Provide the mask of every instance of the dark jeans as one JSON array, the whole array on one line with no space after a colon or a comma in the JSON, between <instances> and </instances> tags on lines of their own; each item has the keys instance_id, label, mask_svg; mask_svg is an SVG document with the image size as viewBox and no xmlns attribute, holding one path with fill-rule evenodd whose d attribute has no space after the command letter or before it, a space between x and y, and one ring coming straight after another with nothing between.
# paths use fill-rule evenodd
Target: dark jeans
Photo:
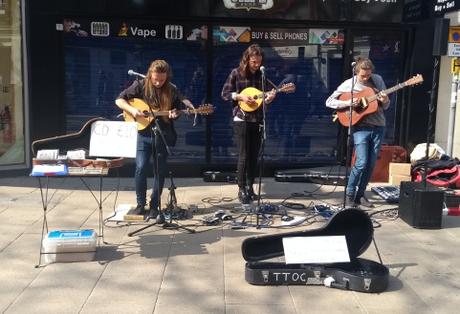
<instances>
[{"instance_id":1,"label":"dark jeans","mask_svg":"<svg viewBox=\"0 0 460 314\"><path fill-rule=\"evenodd\" d=\"M239 156L237 166L237 175L238 187L243 188L246 186L252 186L257 172L257 164L259 152L261 145L261 129L259 123L247 122L234 122L234 130L237 146Z\"/></svg>"},{"instance_id":2,"label":"dark jeans","mask_svg":"<svg viewBox=\"0 0 460 314\"><path fill-rule=\"evenodd\" d=\"M373 171L376 161L378 157L385 129L384 127L355 127L353 131L353 137L356 159L355 163L351 170L346 190L346 194L351 197L354 196L358 199L363 196Z\"/></svg>"},{"instance_id":3,"label":"dark jeans","mask_svg":"<svg viewBox=\"0 0 460 314\"><path fill-rule=\"evenodd\" d=\"M159 204L159 198L164 185L165 176L167 173L167 151L163 142L159 136L155 139L155 136L147 136L138 134L137 139L136 167L135 170L135 184L137 205L146 205L147 179L149 174L153 173L153 188L151 198L151 202L152 206L157 208ZM153 157L153 171L152 173L149 165L150 157ZM157 170L156 172L157 160L158 162L158 181L157 178ZM154 143L152 148L152 142Z\"/></svg>"}]
</instances>

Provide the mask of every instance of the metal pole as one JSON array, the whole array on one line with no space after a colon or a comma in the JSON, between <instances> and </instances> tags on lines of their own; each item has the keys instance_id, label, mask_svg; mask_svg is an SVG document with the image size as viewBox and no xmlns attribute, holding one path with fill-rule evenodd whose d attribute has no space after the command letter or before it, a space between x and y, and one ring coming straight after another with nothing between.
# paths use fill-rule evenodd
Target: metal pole
<instances>
[{"instance_id":1,"label":"metal pole","mask_svg":"<svg viewBox=\"0 0 460 314\"><path fill-rule=\"evenodd\" d=\"M455 124L456 105L457 101L457 90L459 86L458 85L458 74L453 74L452 78L451 93L450 109L449 114L448 130L447 145L447 155L449 156L453 156L453 143Z\"/></svg>"}]
</instances>

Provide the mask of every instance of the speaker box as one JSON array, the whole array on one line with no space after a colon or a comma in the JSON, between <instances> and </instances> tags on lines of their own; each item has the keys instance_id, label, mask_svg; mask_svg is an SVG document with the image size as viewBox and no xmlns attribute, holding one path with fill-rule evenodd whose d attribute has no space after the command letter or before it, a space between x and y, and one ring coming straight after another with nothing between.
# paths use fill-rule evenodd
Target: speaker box
<instances>
[{"instance_id":1,"label":"speaker box","mask_svg":"<svg viewBox=\"0 0 460 314\"><path fill-rule=\"evenodd\" d=\"M449 28L449 21L448 19L440 18L436 18L434 21L434 25L433 46L433 56L437 56L446 55L447 53L447 47Z\"/></svg>"},{"instance_id":2,"label":"speaker box","mask_svg":"<svg viewBox=\"0 0 460 314\"><path fill-rule=\"evenodd\" d=\"M442 213L444 198L444 191L440 190L439 188L427 183L426 188L422 182L401 182L400 188L399 209L399 217L408 224L416 228L437 229L441 229L442 217Z\"/></svg>"}]
</instances>

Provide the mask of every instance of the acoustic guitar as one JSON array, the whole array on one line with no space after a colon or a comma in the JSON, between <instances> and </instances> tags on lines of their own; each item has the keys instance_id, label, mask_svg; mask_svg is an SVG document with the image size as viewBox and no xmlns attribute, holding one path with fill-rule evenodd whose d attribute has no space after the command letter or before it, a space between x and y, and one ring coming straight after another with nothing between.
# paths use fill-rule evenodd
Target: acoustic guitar
<instances>
[{"instance_id":1,"label":"acoustic guitar","mask_svg":"<svg viewBox=\"0 0 460 314\"><path fill-rule=\"evenodd\" d=\"M238 104L241 109L246 112L251 112L256 110L261 106L262 102L263 92L253 87L247 87L240 93L250 97L256 101L256 104L252 105L246 103L242 101L239 101ZM292 83L286 83L288 84L283 84L280 88L274 89L275 93L280 93L278 92L287 93L291 93L295 91L295 85Z\"/></svg>"},{"instance_id":2,"label":"acoustic guitar","mask_svg":"<svg viewBox=\"0 0 460 314\"><path fill-rule=\"evenodd\" d=\"M140 111L144 113L144 116L135 118L128 111L123 111L123 117L126 122L137 122L137 127L139 131L143 130L150 125L150 124L156 117L169 115L169 111L162 111L155 109L151 109L150 106L141 99L134 98L129 100L128 99L128 103ZM205 104L193 109L189 109L178 110L181 112L189 115L192 114L198 114L205 115L212 114L215 108L210 104Z\"/></svg>"},{"instance_id":3,"label":"acoustic guitar","mask_svg":"<svg viewBox=\"0 0 460 314\"><path fill-rule=\"evenodd\" d=\"M381 91L377 93L371 88L367 88L359 92L353 93L353 98L359 99L358 105L352 108L351 124L354 125L366 116L377 111L378 107L378 99L382 93L388 94L387 95L405 87L414 85L423 82L423 78L421 74L418 74L413 77L402 83L396 85L388 89ZM334 122L338 119L343 126L348 127L350 120L350 111L348 107L343 109L337 110L336 114L333 120ZM339 100L343 100L347 101L351 99L351 93L344 93L339 96Z\"/></svg>"}]
</instances>

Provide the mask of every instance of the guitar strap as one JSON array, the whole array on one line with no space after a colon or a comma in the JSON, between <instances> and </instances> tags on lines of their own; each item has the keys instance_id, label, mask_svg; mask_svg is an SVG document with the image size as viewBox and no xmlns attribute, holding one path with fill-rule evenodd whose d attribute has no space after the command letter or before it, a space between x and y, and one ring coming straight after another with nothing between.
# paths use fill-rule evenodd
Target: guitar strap
<instances>
[{"instance_id":1,"label":"guitar strap","mask_svg":"<svg viewBox=\"0 0 460 314\"><path fill-rule=\"evenodd\" d=\"M376 85L374 82L373 77L372 79L372 74L369 79L369 82L371 86L369 86L375 90L377 90ZM379 90L378 92L380 92Z\"/></svg>"}]
</instances>

